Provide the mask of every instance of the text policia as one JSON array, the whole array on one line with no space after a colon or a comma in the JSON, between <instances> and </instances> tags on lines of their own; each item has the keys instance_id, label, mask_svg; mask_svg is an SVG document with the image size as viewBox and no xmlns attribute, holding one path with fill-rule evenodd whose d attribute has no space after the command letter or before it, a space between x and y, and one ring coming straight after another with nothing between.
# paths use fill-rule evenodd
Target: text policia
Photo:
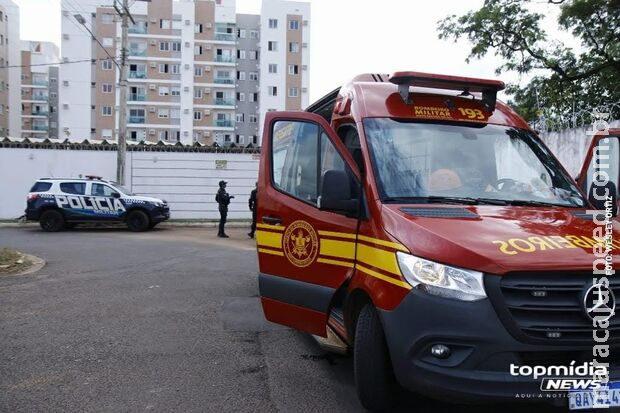
<instances>
[{"instance_id":1,"label":"text policia","mask_svg":"<svg viewBox=\"0 0 620 413\"><path fill-rule=\"evenodd\" d=\"M605 361L609 354L609 347L607 343L609 336L609 322L610 316L608 303L610 299L611 290L608 277L614 275L612 250L613 236L613 207L614 197L609 192L608 184L610 180L609 172L610 168L610 152L609 139L605 138L601 140L601 144L594 147L593 160L595 166L593 174L590 178L593 186L592 193L597 200L605 202L605 211L588 211L592 216L596 226L592 237L600 241L591 248L596 258L593 263L593 285L601 287L594 291L597 296L591 310L593 323L593 338L597 344L593 347L593 365L603 367L602 374L594 373L593 379L600 380L602 385L594 390L594 408L609 408L609 363ZM606 121L608 114L599 112L595 110L592 115L594 121L592 131L587 131L587 135L609 135L609 126Z\"/></svg>"}]
</instances>

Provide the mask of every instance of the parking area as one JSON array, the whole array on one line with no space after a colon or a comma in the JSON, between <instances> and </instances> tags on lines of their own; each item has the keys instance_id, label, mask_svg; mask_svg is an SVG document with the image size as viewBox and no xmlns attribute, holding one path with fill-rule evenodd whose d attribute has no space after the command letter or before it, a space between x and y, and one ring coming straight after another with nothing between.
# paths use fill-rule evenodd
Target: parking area
<instances>
[{"instance_id":1,"label":"parking area","mask_svg":"<svg viewBox=\"0 0 620 413\"><path fill-rule=\"evenodd\" d=\"M252 412L260 411L305 412L362 412L355 393L351 358L327 354L316 345L310 336L266 322L263 318L257 293L257 262L254 244L245 234L247 229L230 229L231 239L217 239L215 228L162 227L150 232L135 234L121 228L99 229L79 229L57 233L43 233L38 227L0 228L0 246L10 246L45 259L48 263L40 272L26 276L0 278L0 411L13 412L57 411ZM439 403L404 393L398 411L440 411L469 412L522 411L524 406L458 406ZM548 406L540 406L529 411L551 411Z\"/></svg>"}]
</instances>

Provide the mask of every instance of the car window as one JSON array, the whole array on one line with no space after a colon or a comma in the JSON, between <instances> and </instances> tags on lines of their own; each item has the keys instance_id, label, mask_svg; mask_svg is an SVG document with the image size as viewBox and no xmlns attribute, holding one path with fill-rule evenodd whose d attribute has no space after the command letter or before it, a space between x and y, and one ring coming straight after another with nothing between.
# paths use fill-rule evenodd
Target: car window
<instances>
[{"instance_id":1,"label":"car window","mask_svg":"<svg viewBox=\"0 0 620 413\"><path fill-rule=\"evenodd\" d=\"M595 156L593 156L588 167L586 179L586 194L589 194L595 176L600 176L600 180L603 180L605 175L608 176L611 181L615 183L620 195L620 143L618 137L614 136L600 141L595 151Z\"/></svg>"},{"instance_id":2,"label":"car window","mask_svg":"<svg viewBox=\"0 0 620 413\"><path fill-rule=\"evenodd\" d=\"M66 182L60 184L60 188L62 192L69 194L83 195L85 194L85 190L86 184L82 182Z\"/></svg>"},{"instance_id":3,"label":"car window","mask_svg":"<svg viewBox=\"0 0 620 413\"><path fill-rule=\"evenodd\" d=\"M118 192L108 186L103 184L93 183L92 186L91 191L91 195L98 196L111 197L113 193Z\"/></svg>"},{"instance_id":4,"label":"car window","mask_svg":"<svg viewBox=\"0 0 620 413\"><path fill-rule=\"evenodd\" d=\"M53 183L47 182L41 182L39 181L34 184L30 190L30 192L46 192L51 188L52 184Z\"/></svg>"}]
</instances>

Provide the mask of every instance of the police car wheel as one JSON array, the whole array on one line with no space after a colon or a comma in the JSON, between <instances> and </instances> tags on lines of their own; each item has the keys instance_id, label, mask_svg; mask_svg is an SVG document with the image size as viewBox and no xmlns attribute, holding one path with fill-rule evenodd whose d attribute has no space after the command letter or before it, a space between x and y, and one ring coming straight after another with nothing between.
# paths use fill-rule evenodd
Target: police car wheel
<instances>
[{"instance_id":1,"label":"police car wheel","mask_svg":"<svg viewBox=\"0 0 620 413\"><path fill-rule=\"evenodd\" d=\"M150 224L148 216L143 211L135 210L137 211L132 211L128 214L127 219L127 224L128 228L132 231L139 232L149 229L149 224Z\"/></svg>"},{"instance_id":2,"label":"police car wheel","mask_svg":"<svg viewBox=\"0 0 620 413\"><path fill-rule=\"evenodd\" d=\"M50 232L55 232L59 231L64 228L64 218L61 212L54 210L47 210L42 213L39 219L40 225L43 231Z\"/></svg>"},{"instance_id":3,"label":"police car wheel","mask_svg":"<svg viewBox=\"0 0 620 413\"><path fill-rule=\"evenodd\" d=\"M390 409L395 404L397 387L394 376L383 329L376 309L368 303L361 311L358 317L354 340L354 373L357 392L362 405L370 411L382 411Z\"/></svg>"}]
</instances>

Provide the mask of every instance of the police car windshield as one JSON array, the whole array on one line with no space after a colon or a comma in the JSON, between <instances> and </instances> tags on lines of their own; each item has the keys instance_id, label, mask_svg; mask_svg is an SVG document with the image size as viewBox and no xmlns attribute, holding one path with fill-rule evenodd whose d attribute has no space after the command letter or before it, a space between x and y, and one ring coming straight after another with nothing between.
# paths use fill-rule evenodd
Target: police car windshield
<instances>
[{"instance_id":1,"label":"police car windshield","mask_svg":"<svg viewBox=\"0 0 620 413\"><path fill-rule=\"evenodd\" d=\"M563 171L558 162L544 146L528 131L497 125L472 125L404 122L388 118L369 118L364 120L364 127L379 188L383 202L416 203L467 200L462 203L506 204L539 206L554 205L568 207L582 207L587 204L577 188Z\"/></svg>"},{"instance_id":2,"label":"police car windshield","mask_svg":"<svg viewBox=\"0 0 620 413\"><path fill-rule=\"evenodd\" d=\"M112 183L111 185L118 191L125 195L129 196L133 196L136 195L127 189L117 184Z\"/></svg>"}]
</instances>

